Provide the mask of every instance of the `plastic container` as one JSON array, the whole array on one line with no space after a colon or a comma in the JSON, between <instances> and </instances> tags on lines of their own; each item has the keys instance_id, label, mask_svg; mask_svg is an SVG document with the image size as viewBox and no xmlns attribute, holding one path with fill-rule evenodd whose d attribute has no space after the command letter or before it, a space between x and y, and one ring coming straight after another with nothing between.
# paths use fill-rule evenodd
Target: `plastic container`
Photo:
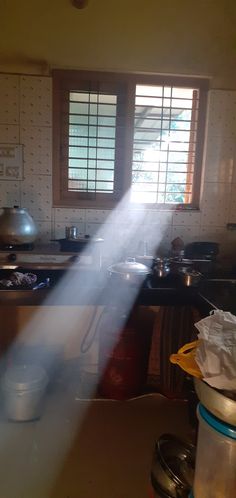
<instances>
[{"instance_id":1,"label":"plastic container","mask_svg":"<svg viewBox=\"0 0 236 498\"><path fill-rule=\"evenodd\" d=\"M120 319L119 316L123 311L114 308L113 310L110 309L105 312L99 326L99 360L98 364L99 384L98 389L100 395L107 398L121 400L128 399L139 395L142 393L146 378L151 339L152 329L146 320L145 325L145 334L143 328L143 321L136 308L132 312L129 316L124 313ZM124 323L122 328L117 327L117 323Z\"/></svg>"},{"instance_id":2,"label":"plastic container","mask_svg":"<svg viewBox=\"0 0 236 498\"><path fill-rule=\"evenodd\" d=\"M9 420L20 421L28 421L41 417L42 401L48 381L47 374L43 368L35 365L23 365L21 366L16 366L8 368L3 378L2 385L4 396L5 411Z\"/></svg>"},{"instance_id":3,"label":"plastic container","mask_svg":"<svg viewBox=\"0 0 236 498\"><path fill-rule=\"evenodd\" d=\"M198 434L197 447L196 465L193 492L194 498L231 498L235 496L236 484L236 427L224 423L213 415L200 404L198 408L199 430Z\"/></svg>"}]
</instances>

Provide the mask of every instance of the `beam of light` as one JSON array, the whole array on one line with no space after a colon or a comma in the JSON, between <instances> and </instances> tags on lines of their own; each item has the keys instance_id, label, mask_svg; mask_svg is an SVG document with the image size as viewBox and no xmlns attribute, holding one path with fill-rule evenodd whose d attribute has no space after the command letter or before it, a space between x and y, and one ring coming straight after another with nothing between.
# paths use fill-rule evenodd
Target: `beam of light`
<instances>
[{"instance_id":1,"label":"beam of light","mask_svg":"<svg viewBox=\"0 0 236 498\"><path fill-rule=\"evenodd\" d=\"M117 330L117 337L112 336L114 341L118 340L119 334L122 329L133 306L142 284L142 278L135 286L118 280L114 283L106 268L99 271L84 271L76 261L51 291L43 304L35 313L21 332L20 340L25 346L25 351L32 340L36 344L60 344L63 350L78 329L78 324L85 323L88 314L83 305L92 305L102 310L101 306L114 308L118 311L113 316L113 331ZM48 411L53 411L55 415L55 424L58 411L65 421L66 440L61 446L59 441L51 440L50 427L45 429L48 434L48 445L45 455L50 455L50 462L46 457L41 469L37 471L37 465L29 480L29 496L34 497L34 489L43 482L47 491L43 498L51 495L55 481L58 475L76 434L83 421L88 404L76 406L76 402L73 406L68 401L69 393L59 395L60 400L52 394L46 398L45 408L42 420L48 416ZM116 262L122 261L125 255L134 255L140 242L144 241L149 235L145 219L148 213L144 210L135 210L128 221L128 211L127 194L98 231L95 236L104 238L102 250L110 264ZM11 447L14 454L15 440L15 432L9 423L6 434L1 431L1 460L4 459L4 450ZM153 255L155 249L160 243L162 236L161 226L157 224L155 228L156 232L152 246ZM98 378L90 387L90 391L87 396L92 400L97 387ZM31 457L37 461L37 446L34 440ZM23 487L19 492L19 498L26 486L21 480L18 485ZM91 247L89 243L84 250L84 254L90 254ZM46 363L42 351L37 362ZM54 358L47 366L52 375ZM110 339L109 344L111 351L114 346ZM28 365L31 361L29 356L25 361ZM101 368L105 369L105 358ZM10 349L14 349L14 344ZM53 435L53 425L51 429Z\"/></svg>"}]
</instances>

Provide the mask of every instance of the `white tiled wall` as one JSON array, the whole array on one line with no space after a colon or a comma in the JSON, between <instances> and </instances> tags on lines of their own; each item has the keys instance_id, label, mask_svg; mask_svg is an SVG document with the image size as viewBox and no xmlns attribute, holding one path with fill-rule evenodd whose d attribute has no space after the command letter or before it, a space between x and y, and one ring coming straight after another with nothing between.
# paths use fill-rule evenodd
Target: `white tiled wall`
<instances>
[{"instance_id":1,"label":"white tiled wall","mask_svg":"<svg viewBox=\"0 0 236 498\"><path fill-rule=\"evenodd\" d=\"M105 210L53 208L52 203L52 83L50 77L6 75L2 74L0 78L0 143L19 143L24 145L24 171L23 180L0 181L0 206L18 204L26 207L34 218L39 228L41 241L64 237L65 225L77 225L81 234L95 234L101 229L100 235L109 235L113 243L122 241L128 252L134 243L133 252L140 250L140 242L145 238L152 249L159 240L162 250L169 249L171 240L179 235L186 243L196 240L215 240L221 243L222 252L234 252L236 248L236 234L226 230L226 222L236 223L236 167L235 163L236 141L236 91L211 90L209 97L209 106L205 153L205 158L200 211L174 212L148 210L143 217L139 211L124 210L117 213ZM133 222L137 224L135 232L131 233Z\"/></svg>"}]
</instances>

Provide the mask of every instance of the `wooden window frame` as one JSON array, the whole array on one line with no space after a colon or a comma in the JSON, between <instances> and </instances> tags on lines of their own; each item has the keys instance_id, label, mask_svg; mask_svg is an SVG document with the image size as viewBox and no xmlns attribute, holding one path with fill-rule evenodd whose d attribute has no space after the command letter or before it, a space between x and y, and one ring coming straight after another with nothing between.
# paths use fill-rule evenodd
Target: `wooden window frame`
<instances>
[{"instance_id":1,"label":"wooden window frame","mask_svg":"<svg viewBox=\"0 0 236 498\"><path fill-rule=\"evenodd\" d=\"M206 118L207 100L207 94L209 87L209 80L205 78L157 75L116 73L109 72L66 70L55 69L52 74L53 78L53 206L58 207L91 208L113 208L130 188L132 175L133 135L135 104L135 91L136 85L154 85L175 86L183 88L196 88L199 92L199 103L196 140L195 163L194 167L192 200L191 204L142 204L132 203L131 205L134 209L143 206L150 209L171 209L182 208L180 210L199 209L199 203ZM69 192L67 188L67 174L68 168L62 154L64 147L61 142L63 122L63 107L66 103L65 93L77 89L84 85L85 90L99 84L108 91L117 91L118 98L122 94L122 123L120 135L116 141L115 192L111 194L87 194L76 192Z\"/></svg>"}]
</instances>

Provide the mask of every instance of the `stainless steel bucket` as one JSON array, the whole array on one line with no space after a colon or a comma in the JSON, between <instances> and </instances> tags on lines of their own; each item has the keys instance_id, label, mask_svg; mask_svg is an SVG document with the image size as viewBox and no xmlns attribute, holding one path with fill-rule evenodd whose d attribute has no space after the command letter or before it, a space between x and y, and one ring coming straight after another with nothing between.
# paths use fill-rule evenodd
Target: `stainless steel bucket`
<instances>
[{"instance_id":1,"label":"stainless steel bucket","mask_svg":"<svg viewBox=\"0 0 236 498\"><path fill-rule=\"evenodd\" d=\"M34 365L22 365L8 368L2 380L2 387L4 395L4 403L6 415L10 420L19 421L28 421L41 417L42 402L48 380L46 372L42 367Z\"/></svg>"}]
</instances>

